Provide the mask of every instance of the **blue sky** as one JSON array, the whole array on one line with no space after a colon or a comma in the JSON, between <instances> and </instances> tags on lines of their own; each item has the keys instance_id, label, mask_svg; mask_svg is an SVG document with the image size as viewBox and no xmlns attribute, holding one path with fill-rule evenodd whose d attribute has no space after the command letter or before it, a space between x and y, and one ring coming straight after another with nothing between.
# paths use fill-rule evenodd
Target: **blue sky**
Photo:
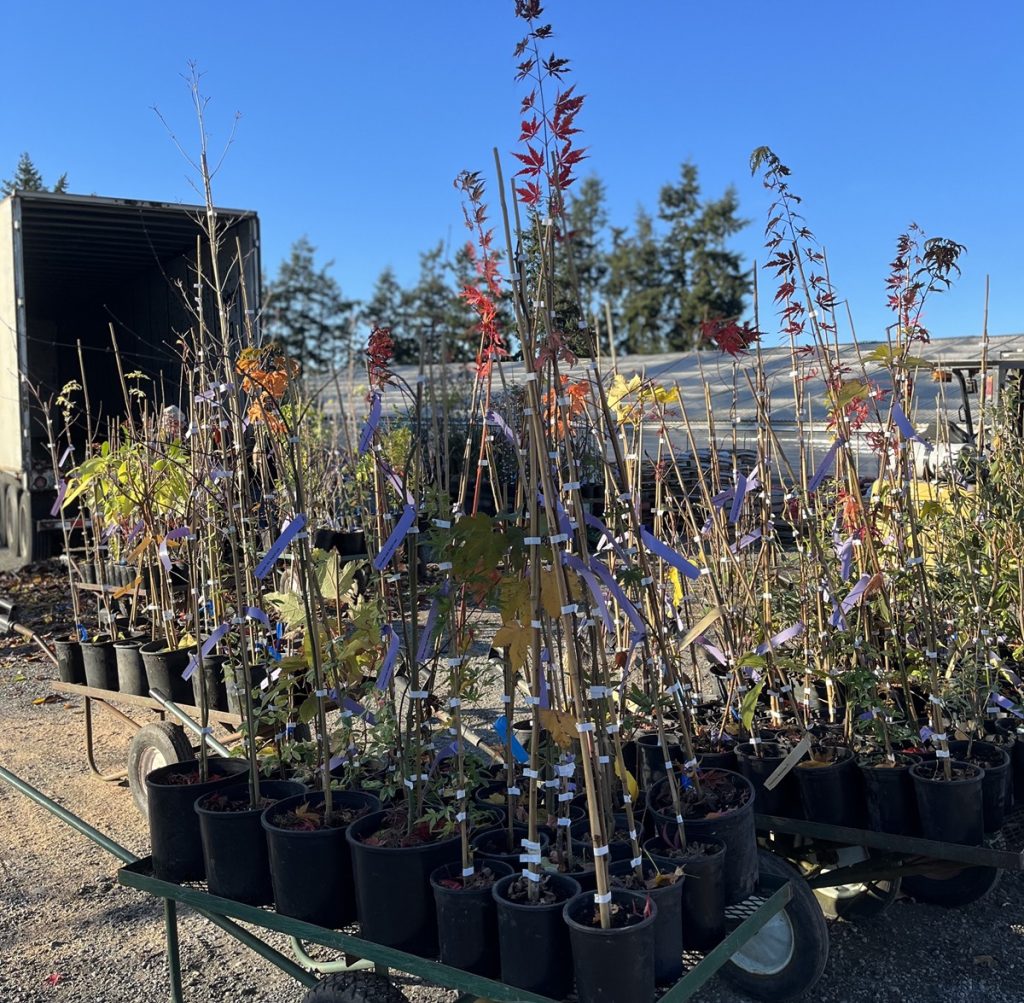
<instances>
[{"instance_id":1,"label":"blue sky","mask_svg":"<svg viewBox=\"0 0 1024 1003\"><path fill-rule=\"evenodd\" d=\"M453 179L462 168L490 170L492 146L502 151L508 171L517 136L520 89L513 81L512 48L522 32L509 0L272 3L262 0L169 4L54 0L40 5L18 4L4 12L5 53L0 65L0 173L10 175L20 150L28 150L49 181L67 169L73 192L193 202L186 166L152 109L156 104L187 147L195 148L195 128L182 75L190 58L202 67L214 148L227 136L236 110L243 117L214 189L221 205L257 209L262 219L264 269L272 274L294 238L307 233L349 296L366 297L379 270L390 263L405 284L415 281L418 253L441 240L465 240ZM896 237L910 221L967 245L963 279L952 293L931 303L925 321L936 336L972 334L981 330L986 273L992 277L989 329L996 334L1024 331L1024 213L1021 49L1024 42L1024 4L1017 2L804 3L548 0L544 17L555 25L554 50L571 59L577 88L588 96L579 121L590 158L583 167L606 180L612 222L627 225L639 203L654 207L659 186L675 177L682 159L693 159L709 196L734 183L750 226L735 244L750 262L766 258L759 242L769 198L746 168L753 147L769 144L791 168L811 227L826 247L839 296L849 299L860 338L877 337L888 322L883 282Z\"/></svg>"}]
</instances>

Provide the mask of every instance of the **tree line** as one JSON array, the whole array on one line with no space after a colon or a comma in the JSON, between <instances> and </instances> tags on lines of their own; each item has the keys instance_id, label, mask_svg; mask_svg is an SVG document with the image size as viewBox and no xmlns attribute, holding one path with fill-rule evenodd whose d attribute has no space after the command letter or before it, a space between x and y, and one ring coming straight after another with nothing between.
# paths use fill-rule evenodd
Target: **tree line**
<instances>
[{"instance_id":1,"label":"tree line","mask_svg":"<svg viewBox=\"0 0 1024 1003\"><path fill-rule=\"evenodd\" d=\"M606 187L597 175L583 179L567 200L566 238L557 243L553 310L559 327L570 333L585 325L586 336L572 335L581 350L596 335L604 353L642 354L700 347L700 323L709 318L740 317L751 289L751 276L740 255L729 248L730 240L749 222L740 217L737 193L731 186L718 198L704 198L695 164L683 162L677 180L661 187L654 212L639 205L629 226L612 225L606 205ZM317 264L316 249L305 236L296 241L272 280L264 283L263 332L311 369L332 369L346 365L353 352L358 352L367 326L391 326L398 362L415 362L424 350L431 358L458 361L474 360L477 351L476 316L461 297L462 290L478 280L466 247L447 253L443 240L420 254L417 281L405 287L389 265L380 272L367 301L347 298L331 272L332 263ZM514 344L511 304L506 296L501 308L509 341ZM520 249L529 261L530 247Z\"/></svg>"}]
</instances>

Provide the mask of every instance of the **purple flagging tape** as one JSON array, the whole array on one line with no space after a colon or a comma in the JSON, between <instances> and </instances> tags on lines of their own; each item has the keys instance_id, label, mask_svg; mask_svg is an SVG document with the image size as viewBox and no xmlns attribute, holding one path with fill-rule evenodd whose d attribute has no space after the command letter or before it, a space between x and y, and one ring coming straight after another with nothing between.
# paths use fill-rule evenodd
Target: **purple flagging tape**
<instances>
[{"instance_id":1,"label":"purple flagging tape","mask_svg":"<svg viewBox=\"0 0 1024 1003\"><path fill-rule=\"evenodd\" d=\"M453 741L439 749L432 762L429 771L430 775L434 774L437 768L443 760L457 755L459 748L459 742Z\"/></svg>"},{"instance_id":2,"label":"purple flagging tape","mask_svg":"<svg viewBox=\"0 0 1024 1003\"><path fill-rule=\"evenodd\" d=\"M1018 718L1024 718L1024 714L1018 710L1011 700L1004 696L993 691L990 695L992 702L989 708L997 706L1009 711L1013 715Z\"/></svg>"},{"instance_id":3,"label":"purple flagging tape","mask_svg":"<svg viewBox=\"0 0 1024 1003\"><path fill-rule=\"evenodd\" d=\"M808 483L807 489L809 493L816 491L833 466L835 458L840 448L846 442L841 438L837 438L832 444L820 462L816 470Z\"/></svg>"},{"instance_id":4,"label":"purple flagging tape","mask_svg":"<svg viewBox=\"0 0 1024 1003\"><path fill-rule=\"evenodd\" d=\"M180 526L166 534L166 540L192 539L192 534L190 530L187 526Z\"/></svg>"},{"instance_id":5,"label":"purple flagging tape","mask_svg":"<svg viewBox=\"0 0 1024 1003\"><path fill-rule=\"evenodd\" d=\"M267 553L257 566L255 573L256 579L263 579L273 568L277 560L292 541L306 524L306 516L302 513L298 513L288 524L270 548Z\"/></svg>"},{"instance_id":6,"label":"purple flagging tape","mask_svg":"<svg viewBox=\"0 0 1024 1003\"><path fill-rule=\"evenodd\" d=\"M346 710L350 712L357 717L364 718L368 724L372 726L376 725L376 719L374 715L359 703L350 697L344 697L341 701L341 706ZM332 689L331 694L333 699L337 702L337 691Z\"/></svg>"},{"instance_id":7,"label":"purple flagging tape","mask_svg":"<svg viewBox=\"0 0 1024 1003\"><path fill-rule=\"evenodd\" d=\"M539 702L538 706L542 709L550 709L550 695L547 674L547 661L543 660L538 673L540 687Z\"/></svg>"},{"instance_id":8,"label":"purple flagging tape","mask_svg":"<svg viewBox=\"0 0 1024 1003\"><path fill-rule=\"evenodd\" d=\"M158 555L165 572L169 573L171 570L171 561L169 556L166 536L159 545L158 550Z\"/></svg>"},{"instance_id":9,"label":"purple flagging tape","mask_svg":"<svg viewBox=\"0 0 1024 1003\"><path fill-rule=\"evenodd\" d=\"M103 530L102 537L103 541L109 540L112 535L116 532L119 532L119 528L116 524L112 523Z\"/></svg>"},{"instance_id":10,"label":"purple flagging tape","mask_svg":"<svg viewBox=\"0 0 1024 1003\"><path fill-rule=\"evenodd\" d=\"M732 500L734 494L734 490L730 488L716 494L712 499L712 503L713 507L721 509Z\"/></svg>"},{"instance_id":11,"label":"purple flagging tape","mask_svg":"<svg viewBox=\"0 0 1024 1003\"><path fill-rule=\"evenodd\" d=\"M854 606L864 592L871 579L870 575L864 574L842 602L842 609L844 613L849 612Z\"/></svg>"},{"instance_id":12,"label":"purple flagging tape","mask_svg":"<svg viewBox=\"0 0 1024 1003\"><path fill-rule=\"evenodd\" d=\"M851 535L837 547L837 555L840 560L840 575L841 579L844 583L849 581L852 570L854 547L854 537Z\"/></svg>"},{"instance_id":13,"label":"purple flagging tape","mask_svg":"<svg viewBox=\"0 0 1024 1003\"><path fill-rule=\"evenodd\" d=\"M63 468L68 459L73 455L73 446L68 445L65 449L59 460L58 467Z\"/></svg>"},{"instance_id":14,"label":"purple flagging tape","mask_svg":"<svg viewBox=\"0 0 1024 1003\"><path fill-rule=\"evenodd\" d=\"M737 480L734 492L734 496L728 519L731 524L735 524L739 518L746 495L747 491L747 479L744 474L739 474Z\"/></svg>"},{"instance_id":15,"label":"purple flagging tape","mask_svg":"<svg viewBox=\"0 0 1024 1003\"><path fill-rule=\"evenodd\" d=\"M219 626L211 633L203 644L201 649L203 658L210 654L219 641L227 634L229 627L228 623L224 623ZM194 652L190 657L187 667L182 673L183 680L189 680L197 668L198 662Z\"/></svg>"},{"instance_id":16,"label":"purple flagging tape","mask_svg":"<svg viewBox=\"0 0 1024 1003\"><path fill-rule=\"evenodd\" d=\"M915 440L931 450L932 445L918 433L898 402L893 402L891 411L891 415L894 422L904 438Z\"/></svg>"},{"instance_id":17,"label":"purple flagging tape","mask_svg":"<svg viewBox=\"0 0 1024 1003\"><path fill-rule=\"evenodd\" d=\"M722 666L726 666L727 662L725 654L719 647L708 641L701 639L699 643L716 662Z\"/></svg>"},{"instance_id":18,"label":"purple flagging tape","mask_svg":"<svg viewBox=\"0 0 1024 1003\"><path fill-rule=\"evenodd\" d=\"M129 532L126 542L129 546L134 543L135 540L140 534L144 528L144 522L141 520L135 524Z\"/></svg>"},{"instance_id":19,"label":"purple flagging tape","mask_svg":"<svg viewBox=\"0 0 1024 1003\"><path fill-rule=\"evenodd\" d=\"M414 504L407 504L400 519L373 562L373 570L380 571L388 565L416 519L416 509Z\"/></svg>"},{"instance_id":20,"label":"purple flagging tape","mask_svg":"<svg viewBox=\"0 0 1024 1003\"><path fill-rule=\"evenodd\" d=\"M429 659L431 650L434 630L439 609L439 603L436 596L431 603L423 630L420 636L416 658L418 662L424 662Z\"/></svg>"},{"instance_id":21,"label":"purple flagging tape","mask_svg":"<svg viewBox=\"0 0 1024 1003\"><path fill-rule=\"evenodd\" d=\"M926 741L931 738L934 733L929 727L925 726L920 729L919 735L922 741Z\"/></svg>"},{"instance_id":22,"label":"purple flagging tape","mask_svg":"<svg viewBox=\"0 0 1024 1003\"><path fill-rule=\"evenodd\" d=\"M514 445L518 445L518 439L509 425L499 413L492 409L487 411L486 418L486 423L500 429L509 441Z\"/></svg>"},{"instance_id":23,"label":"purple flagging tape","mask_svg":"<svg viewBox=\"0 0 1024 1003\"><path fill-rule=\"evenodd\" d=\"M407 505L411 505L415 503L414 497L407 489L401 479L389 465L382 461L379 461L382 472L385 478L405 500Z\"/></svg>"},{"instance_id":24,"label":"purple flagging tape","mask_svg":"<svg viewBox=\"0 0 1024 1003\"><path fill-rule=\"evenodd\" d=\"M603 522L597 517L588 512L584 516L584 523L596 530L602 535L598 542L598 550L603 549L601 544L605 544L610 548L614 550L621 560L628 563L627 556L622 548L611 532Z\"/></svg>"},{"instance_id":25,"label":"purple flagging tape","mask_svg":"<svg viewBox=\"0 0 1024 1003\"><path fill-rule=\"evenodd\" d=\"M735 553L744 549L762 537L762 530L756 529L740 538L737 542L730 546L730 552Z\"/></svg>"},{"instance_id":26,"label":"purple flagging tape","mask_svg":"<svg viewBox=\"0 0 1024 1003\"><path fill-rule=\"evenodd\" d=\"M571 535L572 529L570 520L564 508L556 497L553 501L558 520L560 533ZM538 502L542 507L546 508L545 496L538 490L537 494Z\"/></svg>"},{"instance_id":27,"label":"purple flagging tape","mask_svg":"<svg viewBox=\"0 0 1024 1003\"><path fill-rule=\"evenodd\" d=\"M773 636L767 641L758 646L755 650L757 655L763 655L776 648L801 635L804 630L804 623L798 620L796 623Z\"/></svg>"},{"instance_id":28,"label":"purple flagging tape","mask_svg":"<svg viewBox=\"0 0 1024 1003\"><path fill-rule=\"evenodd\" d=\"M246 608L246 616L261 623L269 629L271 625L268 614L260 608L251 606Z\"/></svg>"},{"instance_id":29,"label":"purple flagging tape","mask_svg":"<svg viewBox=\"0 0 1024 1003\"><path fill-rule=\"evenodd\" d=\"M646 635L646 626L641 616L612 575L607 565L593 557L590 563L591 570L595 572L612 594L617 603L626 615L636 632L642 635Z\"/></svg>"},{"instance_id":30,"label":"purple flagging tape","mask_svg":"<svg viewBox=\"0 0 1024 1003\"><path fill-rule=\"evenodd\" d=\"M369 450L373 436L378 426L381 417L382 409L381 395L377 392L372 393L369 415L362 429L358 446L359 456L363 456Z\"/></svg>"},{"instance_id":31,"label":"purple flagging tape","mask_svg":"<svg viewBox=\"0 0 1024 1003\"><path fill-rule=\"evenodd\" d=\"M389 684L399 652L399 636L390 624L386 624L382 631L382 640L387 639L388 645L376 683L376 689L385 690Z\"/></svg>"},{"instance_id":32,"label":"purple flagging tape","mask_svg":"<svg viewBox=\"0 0 1024 1003\"><path fill-rule=\"evenodd\" d=\"M61 509L68 487L67 483L62 479L58 485L58 490L55 502L51 508L50 513L50 517L56 517Z\"/></svg>"},{"instance_id":33,"label":"purple flagging tape","mask_svg":"<svg viewBox=\"0 0 1024 1003\"><path fill-rule=\"evenodd\" d=\"M524 763L529 761L529 757L525 749L513 734L511 738L511 748L513 756L517 762ZM494 729L504 745L509 739L509 725L507 716L502 716L495 721Z\"/></svg>"},{"instance_id":34,"label":"purple flagging tape","mask_svg":"<svg viewBox=\"0 0 1024 1003\"><path fill-rule=\"evenodd\" d=\"M593 597L597 612L607 631L614 631L614 623L601 590L600 584L595 576L578 557L567 553L563 553L563 563L582 577L586 583Z\"/></svg>"},{"instance_id":35,"label":"purple flagging tape","mask_svg":"<svg viewBox=\"0 0 1024 1003\"><path fill-rule=\"evenodd\" d=\"M694 580L700 577L700 570L680 554L656 538L646 528L641 528L641 538L644 544L649 551L684 574L689 579Z\"/></svg>"}]
</instances>

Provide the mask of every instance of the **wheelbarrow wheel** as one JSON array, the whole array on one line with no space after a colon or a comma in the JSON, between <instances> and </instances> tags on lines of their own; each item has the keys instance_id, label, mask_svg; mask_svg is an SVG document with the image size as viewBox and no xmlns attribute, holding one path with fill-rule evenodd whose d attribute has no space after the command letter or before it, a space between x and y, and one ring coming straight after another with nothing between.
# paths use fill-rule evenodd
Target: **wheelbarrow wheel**
<instances>
[{"instance_id":1,"label":"wheelbarrow wheel","mask_svg":"<svg viewBox=\"0 0 1024 1003\"><path fill-rule=\"evenodd\" d=\"M815 896L801 875L791 864L767 850L758 849L758 864L760 872L792 881L792 897L786 907L774 917L724 965L721 971L722 977L748 995L758 999L780 1003L800 997L817 983L827 963L829 944L828 928Z\"/></svg>"},{"instance_id":2,"label":"wheelbarrow wheel","mask_svg":"<svg viewBox=\"0 0 1024 1003\"><path fill-rule=\"evenodd\" d=\"M133 799L139 811L145 816L148 808L148 794L145 783L146 775L162 766L194 759L194 751L181 726L167 721L163 721L144 726L134 736L129 751L127 768L129 785Z\"/></svg>"},{"instance_id":3,"label":"wheelbarrow wheel","mask_svg":"<svg viewBox=\"0 0 1024 1003\"><path fill-rule=\"evenodd\" d=\"M934 876L919 874L905 876L902 881L902 892L918 901L944 907L960 907L976 902L990 893L998 884L1002 875L1002 869L982 866L963 868L945 876Z\"/></svg>"},{"instance_id":4,"label":"wheelbarrow wheel","mask_svg":"<svg viewBox=\"0 0 1024 1003\"><path fill-rule=\"evenodd\" d=\"M341 973L328 976L307 992L301 1003L409 1003L407 996L391 983L387 977L376 972L360 971L359 972Z\"/></svg>"}]
</instances>

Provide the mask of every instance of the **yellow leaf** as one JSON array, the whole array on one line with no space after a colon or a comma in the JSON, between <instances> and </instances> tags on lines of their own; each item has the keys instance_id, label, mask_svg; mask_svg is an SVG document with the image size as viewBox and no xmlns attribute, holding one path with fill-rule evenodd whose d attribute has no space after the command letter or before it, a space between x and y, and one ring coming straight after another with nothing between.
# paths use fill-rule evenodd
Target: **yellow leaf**
<instances>
[{"instance_id":1,"label":"yellow leaf","mask_svg":"<svg viewBox=\"0 0 1024 1003\"><path fill-rule=\"evenodd\" d=\"M553 619L560 617L562 606L556 576L559 572L554 568L541 571L541 600L544 611ZM582 600L582 587L580 581L574 576L565 575L565 580L570 604Z\"/></svg>"},{"instance_id":2,"label":"yellow leaf","mask_svg":"<svg viewBox=\"0 0 1024 1003\"><path fill-rule=\"evenodd\" d=\"M634 801L637 799L639 791L637 781L629 770L623 766L620 770L620 762L616 758L615 767L615 773L623 782L627 792ZM623 778L623 771L625 775Z\"/></svg>"},{"instance_id":3,"label":"yellow leaf","mask_svg":"<svg viewBox=\"0 0 1024 1003\"><path fill-rule=\"evenodd\" d=\"M679 570L674 567L670 567L668 574L672 586L673 596L673 604L677 606L683 602L683 594Z\"/></svg>"},{"instance_id":4,"label":"yellow leaf","mask_svg":"<svg viewBox=\"0 0 1024 1003\"><path fill-rule=\"evenodd\" d=\"M523 579L513 578L506 578L501 584L499 594L499 604L503 624L511 624L517 621L530 620L532 614L529 582Z\"/></svg>"},{"instance_id":5,"label":"yellow leaf","mask_svg":"<svg viewBox=\"0 0 1024 1003\"><path fill-rule=\"evenodd\" d=\"M721 617L723 611L722 607L718 606L709 611L701 620L690 629L682 640L681 647L687 647L693 643Z\"/></svg>"},{"instance_id":6,"label":"yellow leaf","mask_svg":"<svg viewBox=\"0 0 1024 1003\"><path fill-rule=\"evenodd\" d=\"M552 709L538 708L538 716L542 727L547 730L557 745L564 749L570 749L577 737L577 733L572 715L566 712Z\"/></svg>"},{"instance_id":7,"label":"yellow leaf","mask_svg":"<svg viewBox=\"0 0 1024 1003\"><path fill-rule=\"evenodd\" d=\"M492 642L492 646L506 648L512 668L517 671L526 666L533 636L533 629L517 623L504 624L495 634Z\"/></svg>"}]
</instances>

